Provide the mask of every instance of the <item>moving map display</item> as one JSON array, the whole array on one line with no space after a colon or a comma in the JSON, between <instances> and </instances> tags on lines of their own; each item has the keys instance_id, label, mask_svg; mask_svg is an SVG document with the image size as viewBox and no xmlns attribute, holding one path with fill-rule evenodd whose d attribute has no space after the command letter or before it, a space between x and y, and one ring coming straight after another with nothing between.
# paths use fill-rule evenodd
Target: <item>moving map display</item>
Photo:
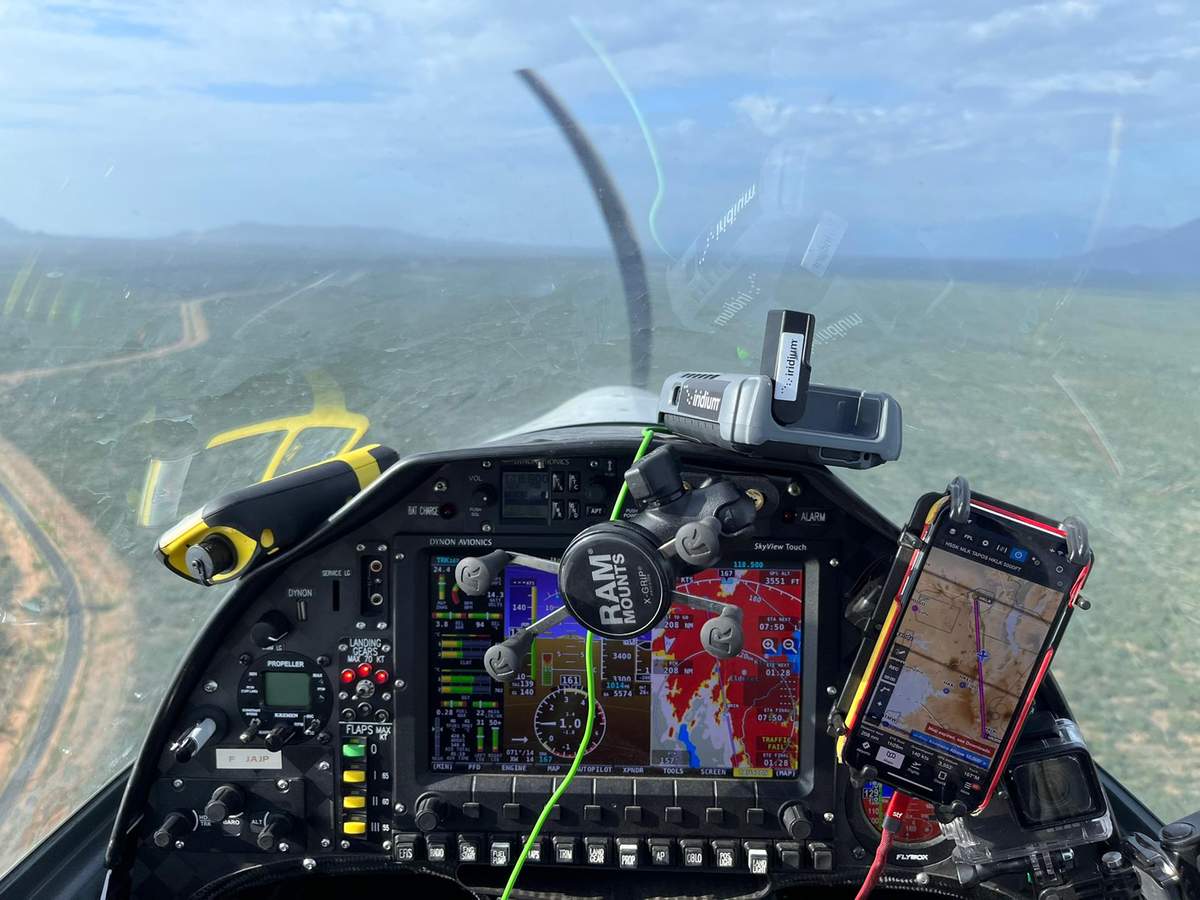
<instances>
[{"instance_id":1,"label":"moving map display","mask_svg":"<svg viewBox=\"0 0 1200 900\"><path fill-rule=\"evenodd\" d=\"M759 562L739 562L737 568L707 570L679 583L679 591L739 605L744 614L745 648L737 658L720 661L703 652L699 640L700 625L713 614L675 607L653 632L631 641L596 639L592 647L597 690L597 715L582 771L621 774L730 775L744 777L793 777L798 765L804 576L801 568L767 568ZM435 771L565 772L583 735L587 712L583 627L569 619L535 639L524 673L508 685L494 683L481 666L486 647L561 605L555 575L510 565L485 597L471 598L456 588L453 573L458 557L436 556L431 559L430 680L431 723L430 762Z\"/></svg>"},{"instance_id":2,"label":"moving map display","mask_svg":"<svg viewBox=\"0 0 1200 900\"><path fill-rule=\"evenodd\" d=\"M1063 597L1062 589L1040 584L999 568L998 560L1007 558L1014 570L1029 564L1029 551L1019 548L990 548L988 564L959 553L969 551L948 539L945 546L932 547L899 624L896 637L864 716L864 722L903 736L917 746L987 770L1012 719ZM884 748L889 766L901 768L905 755Z\"/></svg>"}]
</instances>

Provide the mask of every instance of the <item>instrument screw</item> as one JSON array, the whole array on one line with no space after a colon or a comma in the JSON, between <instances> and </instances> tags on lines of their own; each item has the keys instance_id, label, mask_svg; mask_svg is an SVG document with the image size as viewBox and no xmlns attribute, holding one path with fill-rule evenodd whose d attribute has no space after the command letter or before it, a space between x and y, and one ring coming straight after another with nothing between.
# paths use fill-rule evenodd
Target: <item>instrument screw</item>
<instances>
[{"instance_id":1,"label":"instrument screw","mask_svg":"<svg viewBox=\"0 0 1200 900\"><path fill-rule=\"evenodd\" d=\"M176 840L173 846L177 849L183 849L185 845L182 840Z\"/></svg>"},{"instance_id":2,"label":"instrument screw","mask_svg":"<svg viewBox=\"0 0 1200 900\"><path fill-rule=\"evenodd\" d=\"M831 697L837 696L838 690L835 685L828 685L825 690L826 694Z\"/></svg>"},{"instance_id":3,"label":"instrument screw","mask_svg":"<svg viewBox=\"0 0 1200 900\"><path fill-rule=\"evenodd\" d=\"M390 851L392 844L390 841L384 841L381 846L386 851Z\"/></svg>"},{"instance_id":4,"label":"instrument screw","mask_svg":"<svg viewBox=\"0 0 1200 900\"><path fill-rule=\"evenodd\" d=\"M322 654L317 657L316 661L318 665L324 667L330 665L331 661L330 657Z\"/></svg>"},{"instance_id":5,"label":"instrument screw","mask_svg":"<svg viewBox=\"0 0 1200 900\"><path fill-rule=\"evenodd\" d=\"M330 847L332 842L329 838L325 837L320 839L320 846L326 849Z\"/></svg>"},{"instance_id":6,"label":"instrument screw","mask_svg":"<svg viewBox=\"0 0 1200 900\"><path fill-rule=\"evenodd\" d=\"M391 692L386 692L381 695L381 700L385 702L389 702L392 698Z\"/></svg>"},{"instance_id":7,"label":"instrument screw","mask_svg":"<svg viewBox=\"0 0 1200 900\"><path fill-rule=\"evenodd\" d=\"M337 648L339 652L344 652L348 651L349 647L347 643L339 643L338 648Z\"/></svg>"},{"instance_id":8,"label":"instrument screw","mask_svg":"<svg viewBox=\"0 0 1200 900\"><path fill-rule=\"evenodd\" d=\"M214 680L209 680L204 683L203 688L204 692L209 694L214 693L218 690L219 684Z\"/></svg>"},{"instance_id":9,"label":"instrument screw","mask_svg":"<svg viewBox=\"0 0 1200 900\"><path fill-rule=\"evenodd\" d=\"M177 778L172 781L172 785L175 790L181 790L184 786L184 780Z\"/></svg>"},{"instance_id":10,"label":"instrument screw","mask_svg":"<svg viewBox=\"0 0 1200 900\"><path fill-rule=\"evenodd\" d=\"M793 481L787 485L787 493L791 496L796 497L801 495L803 489L800 483Z\"/></svg>"},{"instance_id":11,"label":"instrument screw","mask_svg":"<svg viewBox=\"0 0 1200 900\"><path fill-rule=\"evenodd\" d=\"M387 643L383 643L380 648L382 653L388 653L391 649L391 645Z\"/></svg>"},{"instance_id":12,"label":"instrument screw","mask_svg":"<svg viewBox=\"0 0 1200 900\"><path fill-rule=\"evenodd\" d=\"M402 679L397 677L393 681L393 686L397 691L401 691L407 688L406 682Z\"/></svg>"},{"instance_id":13,"label":"instrument screw","mask_svg":"<svg viewBox=\"0 0 1200 900\"><path fill-rule=\"evenodd\" d=\"M317 864L314 858L306 857L302 861L303 870L311 872L315 869Z\"/></svg>"},{"instance_id":14,"label":"instrument screw","mask_svg":"<svg viewBox=\"0 0 1200 900\"><path fill-rule=\"evenodd\" d=\"M448 490L448 483L444 480L440 479L434 482L433 487L434 492L442 493Z\"/></svg>"},{"instance_id":15,"label":"instrument screw","mask_svg":"<svg viewBox=\"0 0 1200 900\"><path fill-rule=\"evenodd\" d=\"M387 544L379 544L377 547L377 552L384 553L387 551Z\"/></svg>"},{"instance_id":16,"label":"instrument screw","mask_svg":"<svg viewBox=\"0 0 1200 900\"><path fill-rule=\"evenodd\" d=\"M321 760L318 764L318 770L324 772L330 770L331 766L328 760Z\"/></svg>"},{"instance_id":17,"label":"instrument screw","mask_svg":"<svg viewBox=\"0 0 1200 900\"><path fill-rule=\"evenodd\" d=\"M481 531L485 533L490 533L492 530L492 524L484 522L481 526Z\"/></svg>"},{"instance_id":18,"label":"instrument screw","mask_svg":"<svg viewBox=\"0 0 1200 900\"><path fill-rule=\"evenodd\" d=\"M241 665L249 665L252 661L251 655L247 653L244 653L239 656L238 660Z\"/></svg>"},{"instance_id":19,"label":"instrument screw","mask_svg":"<svg viewBox=\"0 0 1200 900\"><path fill-rule=\"evenodd\" d=\"M829 566L832 568L837 568L839 565L839 561L836 557L829 560Z\"/></svg>"},{"instance_id":20,"label":"instrument screw","mask_svg":"<svg viewBox=\"0 0 1200 900\"><path fill-rule=\"evenodd\" d=\"M854 847L852 851L852 855L854 859L859 860L863 859L866 854L864 848L860 847Z\"/></svg>"},{"instance_id":21,"label":"instrument screw","mask_svg":"<svg viewBox=\"0 0 1200 900\"><path fill-rule=\"evenodd\" d=\"M830 823L834 822L835 817L833 812L826 812L822 815L825 822Z\"/></svg>"},{"instance_id":22,"label":"instrument screw","mask_svg":"<svg viewBox=\"0 0 1200 900\"><path fill-rule=\"evenodd\" d=\"M360 543L356 545L356 550L359 552L363 552L366 548L365 549L365 544Z\"/></svg>"},{"instance_id":23,"label":"instrument screw","mask_svg":"<svg viewBox=\"0 0 1200 900\"><path fill-rule=\"evenodd\" d=\"M376 622L376 630L384 630L388 627L386 622Z\"/></svg>"},{"instance_id":24,"label":"instrument screw","mask_svg":"<svg viewBox=\"0 0 1200 900\"><path fill-rule=\"evenodd\" d=\"M321 732L317 737L318 743L323 744L321 745L328 744L331 740L331 735L327 732Z\"/></svg>"},{"instance_id":25,"label":"instrument screw","mask_svg":"<svg viewBox=\"0 0 1200 900\"><path fill-rule=\"evenodd\" d=\"M397 561L403 561L405 558L405 554L401 552L395 553L394 559Z\"/></svg>"},{"instance_id":26,"label":"instrument screw","mask_svg":"<svg viewBox=\"0 0 1200 900\"><path fill-rule=\"evenodd\" d=\"M359 621L355 623L356 630L366 630L366 623L362 621Z\"/></svg>"},{"instance_id":27,"label":"instrument screw","mask_svg":"<svg viewBox=\"0 0 1200 900\"><path fill-rule=\"evenodd\" d=\"M275 785L279 791L284 792L288 791L290 784L286 779L281 778L276 781Z\"/></svg>"},{"instance_id":28,"label":"instrument screw","mask_svg":"<svg viewBox=\"0 0 1200 900\"><path fill-rule=\"evenodd\" d=\"M916 874L915 879L916 884L924 886L930 882L930 877L928 873L924 872L920 872Z\"/></svg>"},{"instance_id":29,"label":"instrument screw","mask_svg":"<svg viewBox=\"0 0 1200 900\"><path fill-rule=\"evenodd\" d=\"M344 850L349 850L351 846L349 840L342 840L338 845Z\"/></svg>"},{"instance_id":30,"label":"instrument screw","mask_svg":"<svg viewBox=\"0 0 1200 900\"><path fill-rule=\"evenodd\" d=\"M481 467L485 469L490 469L493 465L492 461L488 460L481 461Z\"/></svg>"},{"instance_id":31,"label":"instrument screw","mask_svg":"<svg viewBox=\"0 0 1200 900\"><path fill-rule=\"evenodd\" d=\"M284 853L288 852L290 849L290 845L285 842L280 842L278 846L279 852Z\"/></svg>"},{"instance_id":32,"label":"instrument screw","mask_svg":"<svg viewBox=\"0 0 1200 900\"><path fill-rule=\"evenodd\" d=\"M403 801L397 801L394 805L395 813L401 814L405 813L406 807Z\"/></svg>"}]
</instances>

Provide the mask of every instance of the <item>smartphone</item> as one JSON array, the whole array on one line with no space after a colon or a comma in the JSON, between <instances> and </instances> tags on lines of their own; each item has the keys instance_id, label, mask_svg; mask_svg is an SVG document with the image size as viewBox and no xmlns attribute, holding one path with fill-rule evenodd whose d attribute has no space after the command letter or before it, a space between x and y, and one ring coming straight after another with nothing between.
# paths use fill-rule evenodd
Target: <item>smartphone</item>
<instances>
[{"instance_id":1,"label":"smartphone","mask_svg":"<svg viewBox=\"0 0 1200 900\"><path fill-rule=\"evenodd\" d=\"M905 567L845 719L846 730L838 744L840 758L856 769L874 768L874 778L908 794L955 809L959 815L983 810L995 790L1039 686L1045 676L1093 561L1089 550L1070 559L1065 528L1028 511L973 494L964 522L951 519L947 497L929 507L920 537L906 562L899 554L896 565Z\"/></svg>"}]
</instances>

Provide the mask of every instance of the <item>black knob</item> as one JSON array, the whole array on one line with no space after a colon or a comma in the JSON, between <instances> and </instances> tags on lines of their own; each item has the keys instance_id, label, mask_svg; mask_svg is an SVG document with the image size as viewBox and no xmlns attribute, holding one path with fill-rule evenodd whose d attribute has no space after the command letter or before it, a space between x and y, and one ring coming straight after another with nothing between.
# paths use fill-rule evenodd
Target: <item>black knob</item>
<instances>
[{"instance_id":1,"label":"black knob","mask_svg":"<svg viewBox=\"0 0 1200 900\"><path fill-rule=\"evenodd\" d=\"M281 641L291 630L292 626L288 618L278 611L272 610L265 613L251 628L251 637L255 644L262 648L267 648Z\"/></svg>"},{"instance_id":2,"label":"black knob","mask_svg":"<svg viewBox=\"0 0 1200 900\"><path fill-rule=\"evenodd\" d=\"M496 500L496 493L494 488L489 485L481 485L474 490L472 495L473 503L481 507L489 507L495 504Z\"/></svg>"},{"instance_id":3,"label":"black knob","mask_svg":"<svg viewBox=\"0 0 1200 900\"><path fill-rule=\"evenodd\" d=\"M584 499L588 504L597 505L604 505L609 498L611 487L607 481L598 477L590 478L584 490Z\"/></svg>"},{"instance_id":4,"label":"black knob","mask_svg":"<svg viewBox=\"0 0 1200 900\"><path fill-rule=\"evenodd\" d=\"M237 552L232 543L221 534L213 533L187 549L185 556L185 564L194 577L203 584L209 585L216 576L231 571L237 563Z\"/></svg>"},{"instance_id":5,"label":"black knob","mask_svg":"<svg viewBox=\"0 0 1200 900\"><path fill-rule=\"evenodd\" d=\"M161 825L153 834L153 840L155 845L161 848L168 848L184 836L194 830L194 817L190 812L174 811L167 815Z\"/></svg>"},{"instance_id":6,"label":"black knob","mask_svg":"<svg viewBox=\"0 0 1200 900\"><path fill-rule=\"evenodd\" d=\"M219 823L231 816L236 816L244 810L244 796L241 790L235 786L226 784L216 788L205 807L205 814L211 823Z\"/></svg>"},{"instance_id":7,"label":"black knob","mask_svg":"<svg viewBox=\"0 0 1200 900\"><path fill-rule=\"evenodd\" d=\"M261 726L261 720L257 717L252 717L247 724L245 729L239 735L239 741L244 744L249 744L257 737L258 731Z\"/></svg>"},{"instance_id":8,"label":"black knob","mask_svg":"<svg viewBox=\"0 0 1200 900\"><path fill-rule=\"evenodd\" d=\"M264 738L265 743L268 749L275 751L281 749L296 738L297 734L296 728L291 724L284 724L276 726L267 732Z\"/></svg>"},{"instance_id":9,"label":"black knob","mask_svg":"<svg viewBox=\"0 0 1200 900\"><path fill-rule=\"evenodd\" d=\"M260 831L257 837L256 842L259 848L265 851L273 850L280 839L288 836L293 831L293 819L285 813L272 812L265 815L264 826Z\"/></svg>"},{"instance_id":10,"label":"black knob","mask_svg":"<svg viewBox=\"0 0 1200 900\"><path fill-rule=\"evenodd\" d=\"M625 478L630 497L637 502L656 506L668 503L683 494L683 486L678 457L673 447L666 445L645 456L626 471Z\"/></svg>"},{"instance_id":11,"label":"black knob","mask_svg":"<svg viewBox=\"0 0 1200 900\"><path fill-rule=\"evenodd\" d=\"M798 803L791 803L784 806L780 813L780 817L784 828L792 839L796 841L806 840L812 833L812 823L808 811Z\"/></svg>"},{"instance_id":12,"label":"black knob","mask_svg":"<svg viewBox=\"0 0 1200 900\"><path fill-rule=\"evenodd\" d=\"M420 831L428 833L435 830L441 826L446 812L446 803L436 795L426 795L418 800L414 816L416 825Z\"/></svg>"}]
</instances>

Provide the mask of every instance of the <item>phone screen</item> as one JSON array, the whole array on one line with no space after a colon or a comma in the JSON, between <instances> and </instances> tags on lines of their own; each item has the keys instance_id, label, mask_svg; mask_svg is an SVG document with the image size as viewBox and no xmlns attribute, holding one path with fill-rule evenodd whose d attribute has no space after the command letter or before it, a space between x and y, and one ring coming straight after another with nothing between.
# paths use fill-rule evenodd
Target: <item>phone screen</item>
<instances>
[{"instance_id":1,"label":"phone screen","mask_svg":"<svg viewBox=\"0 0 1200 900\"><path fill-rule=\"evenodd\" d=\"M858 756L869 752L871 765L894 772L901 781L919 785L955 784L980 794L1025 696L1081 567L1067 560L1065 542L1055 530L1040 531L973 507L967 524L956 524L943 515L929 538L928 548L867 701L856 737Z\"/></svg>"}]
</instances>

